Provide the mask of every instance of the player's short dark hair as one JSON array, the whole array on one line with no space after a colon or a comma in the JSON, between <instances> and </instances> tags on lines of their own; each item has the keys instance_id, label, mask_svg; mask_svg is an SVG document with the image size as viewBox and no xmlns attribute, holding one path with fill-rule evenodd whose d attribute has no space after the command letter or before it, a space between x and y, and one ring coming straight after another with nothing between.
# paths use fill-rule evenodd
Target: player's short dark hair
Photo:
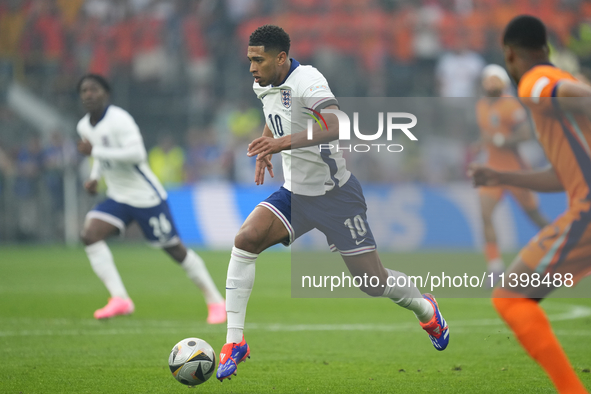
<instances>
[{"instance_id":1,"label":"player's short dark hair","mask_svg":"<svg viewBox=\"0 0 591 394\"><path fill-rule=\"evenodd\" d=\"M503 44L506 45L529 49L539 50L547 46L547 32L545 26L541 20L535 17L528 15L520 15L511 20L505 29L503 36Z\"/></svg>"},{"instance_id":2,"label":"player's short dark hair","mask_svg":"<svg viewBox=\"0 0 591 394\"><path fill-rule=\"evenodd\" d=\"M264 51L275 50L279 53L283 51L287 54L289 54L290 44L290 37L282 28L274 25L270 25L266 24L256 29L251 35L249 41L249 46L264 46Z\"/></svg>"},{"instance_id":3,"label":"player's short dark hair","mask_svg":"<svg viewBox=\"0 0 591 394\"><path fill-rule=\"evenodd\" d=\"M107 80L102 76L98 74L94 74L90 73L85 75L79 80L79 81L77 85L77 92L80 93L80 91L82 84L85 80L90 79L98 83L107 93L111 93L111 89L109 84Z\"/></svg>"}]
</instances>

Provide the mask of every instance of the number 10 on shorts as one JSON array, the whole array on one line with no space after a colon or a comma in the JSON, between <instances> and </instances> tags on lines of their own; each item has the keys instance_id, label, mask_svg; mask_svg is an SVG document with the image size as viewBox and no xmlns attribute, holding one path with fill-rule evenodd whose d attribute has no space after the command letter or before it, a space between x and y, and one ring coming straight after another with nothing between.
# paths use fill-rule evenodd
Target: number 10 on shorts
<instances>
[{"instance_id":1,"label":"number 10 on shorts","mask_svg":"<svg viewBox=\"0 0 591 394\"><path fill-rule=\"evenodd\" d=\"M352 239L356 240L363 237L367 234L367 228L363 219L360 215L356 215L353 219L350 218L345 221L343 225L347 226L351 233ZM358 244L362 241L362 239Z\"/></svg>"}]
</instances>

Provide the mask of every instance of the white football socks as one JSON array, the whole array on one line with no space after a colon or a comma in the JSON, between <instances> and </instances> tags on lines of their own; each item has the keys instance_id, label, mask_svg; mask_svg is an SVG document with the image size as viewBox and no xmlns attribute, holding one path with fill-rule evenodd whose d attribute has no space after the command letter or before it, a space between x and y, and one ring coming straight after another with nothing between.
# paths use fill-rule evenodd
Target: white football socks
<instances>
[{"instance_id":1,"label":"white football socks","mask_svg":"<svg viewBox=\"0 0 591 394\"><path fill-rule=\"evenodd\" d=\"M254 284L255 274L255 264L258 254L252 253L233 247L228 269L226 285L227 336L226 343L238 343L242 342L247 304Z\"/></svg>"},{"instance_id":2,"label":"white football socks","mask_svg":"<svg viewBox=\"0 0 591 394\"><path fill-rule=\"evenodd\" d=\"M86 246L85 250L92 267L94 271L104 284L112 297L117 297L125 299L129 298L117 269L111 252L105 241L100 241L93 244Z\"/></svg>"},{"instance_id":3,"label":"white football socks","mask_svg":"<svg viewBox=\"0 0 591 394\"><path fill-rule=\"evenodd\" d=\"M201 257L192 250L187 248L187 254L181 265L181 266L185 271L187 275L197 286L203 293L207 304L214 304L223 302L224 300L217 288L210 275Z\"/></svg>"},{"instance_id":4,"label":"white football socks","mask_svg":"<svg viewBox=\"0 0 591 394\"><path fill-rule=\"evenodd\" d=\"M434 314L434 309L430 302L424 299L415 285L409 278L407 275L401 272L391 270L386 268L387 273L390 278L385 286L383 297L391 298L395 303L404 308L413 311L420 322L425 323L430 321Z\"/></svg>"}]
</instances>

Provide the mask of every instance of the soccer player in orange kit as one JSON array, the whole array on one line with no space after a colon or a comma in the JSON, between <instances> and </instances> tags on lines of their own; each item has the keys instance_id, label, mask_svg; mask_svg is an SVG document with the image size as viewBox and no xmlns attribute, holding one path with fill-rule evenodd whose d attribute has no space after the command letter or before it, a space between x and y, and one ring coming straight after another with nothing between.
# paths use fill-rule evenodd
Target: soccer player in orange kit
<instances>
[{"instance_id":1,"label":"soccer player in orange kit","mask_svg":"<svg viewBox=\"0 0 591 394\"><path fill-rule=\"evenodd\" d=\"M538 275L537 282L518 282L516 287L498 287L493 292L493 303L498 312L513 331L521 344L546 372L560 393L587 393L552 331L549 321L538 303L557 287L574 285L583 277L591 273L591 105L591 88L549 63L546 29L540 20L531 16L518 16L507 25L503 37L504 55L508 71L518 84L518 95L531 112L535 124L537 136L552 166L542 171L503 172L476 165L471 166L470 171L476 186L512 185L539 191L566 191L568 198L568 209L552 223L540 231L520 253L508 271L507 278L513 274L531 279ZM547 275L550 280L544 284Z\"/></svg>"}]
</instances>

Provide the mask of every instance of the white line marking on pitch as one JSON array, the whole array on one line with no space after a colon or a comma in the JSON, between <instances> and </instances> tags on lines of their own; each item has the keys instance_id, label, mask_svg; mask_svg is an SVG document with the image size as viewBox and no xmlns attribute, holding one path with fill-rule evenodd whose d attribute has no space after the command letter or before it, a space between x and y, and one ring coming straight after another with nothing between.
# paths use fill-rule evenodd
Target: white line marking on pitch
<instances>
[{"instance_id":1,"label":"white line marking on pitch","mask_svg":"<svg viewBox=\"0 0 591 394\"><path fill-rule=\"evenodd\" d=\"M220 333L225 331L225 326L205 326L185 321L159 320L120 320L116 322L125 327L111 328L104 327L104 323L89 319L79 320L73 319L26 319L14 319L14 321L26 321L37 324L41 320L47 325L53 325L56 329L0 331L0 337L29 336L40 336L121 335L153 334L174 333L192 331L198 331L202 333ZM382 332L405 331L416 329L418 325L414 322L406 322L402 323L380 324L292 324L270 323L246 323L246 330L277 332L332 331L367 331ZM451 325L454 332L471 332L468 328L479 327L502 326L503 332L508 331L501 320L497 318L453 321ZM549 315L549 320L554 322L561 321L573 320L591 316L591 307L576 305L559 305L569 309L561 313ZM579 330L560 329L555 332L562 335L591 336L591 332ZM55 326L65 326L83 323L85 329L61 329Z\"/></svg>"}]
</instances>

